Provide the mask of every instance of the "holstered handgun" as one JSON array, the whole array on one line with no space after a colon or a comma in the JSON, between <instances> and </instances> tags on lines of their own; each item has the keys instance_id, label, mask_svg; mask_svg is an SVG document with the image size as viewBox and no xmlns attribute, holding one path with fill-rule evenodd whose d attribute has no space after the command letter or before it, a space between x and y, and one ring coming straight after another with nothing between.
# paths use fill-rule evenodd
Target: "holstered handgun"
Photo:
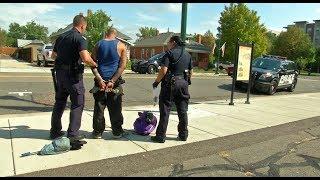
<instances>
[{"instance_id":1,"label":"holstered handgun","mask_svg":"<svg viewBox=\"0 0 320 180\"><path fill-rule=\"evenodd\" d=\"M74 76L77 81L81 79L80 78L83 76L84 70L84 63L83 65L81 59L77 60L79 61L74 62L72 67L71 67L70 71L74 73Z\"/></svg>"}]
</instances>

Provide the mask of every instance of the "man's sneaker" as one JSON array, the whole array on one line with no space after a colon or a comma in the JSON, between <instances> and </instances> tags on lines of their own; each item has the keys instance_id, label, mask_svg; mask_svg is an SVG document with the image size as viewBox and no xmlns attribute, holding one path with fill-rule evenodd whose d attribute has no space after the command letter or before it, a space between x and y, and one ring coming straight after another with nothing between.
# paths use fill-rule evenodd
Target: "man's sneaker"
<instances>
[{"instance_id":1,"label":"man's sneaker","mask_svg":"<svg viewBox=\"0 0 320 180\"><path fill-rule=\"evenodd\" d=\"M161 138L157 136L152 136L151 139L153 142L162 143L166 142L165 141L165 139L163 138Z\"/></svg>"},{"instance_id":2,"label":"man's sneaker","mask_svg":"<svg viewBox=\"0 0 320 180\"><path fill-rule=\"evenodd\" d=\"M115 139L119 139L128 135L129 135L129 133L125 131L124 130L121 134L117 135L114 135L113 133L113 138Z\"/></svg>"},{"instance_id":3,"label":"man's sneaker","mask_svg":"<svg viewBox=\"0 0 320 180\"><path fill-rule=\"evenodd\" d=\"M67 137L71 140L69 141L75 141L84 139L86 137L83 135L79 135L77 136L69 136Z\"/></svg>"},{"instance_id":4,"label":"man's sneaker","mask_svg":"<svg viewBox=\"0 0 320 180\"><path fill-rule=\"evenodd\" d=\"M101 139L102 137L102 133L97 133L93 131L92 134L92 138L97 139Z\"/></svg>"},{"instance_id":5,"label":"man's sneaker","mask_svg":"<svg viewBox=\"0 0 320 180\"><path fill-rule=\"evenodd\" d=\"M62 131L61 131L57 133L50 133L50 138L51 140L56 139L60 137L64 136L65 133Z\"/></svg>"}]
</instances>

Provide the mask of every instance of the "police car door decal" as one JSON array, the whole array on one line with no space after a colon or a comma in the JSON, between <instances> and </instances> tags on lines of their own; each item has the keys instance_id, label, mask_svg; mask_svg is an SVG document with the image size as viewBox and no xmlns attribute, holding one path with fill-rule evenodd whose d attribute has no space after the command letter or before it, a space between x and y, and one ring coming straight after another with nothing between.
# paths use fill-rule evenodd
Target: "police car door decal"
<instances>
[{"instance_id":1,"label":"police car door decal","mask_svg":"<svg viewBox=\"0 0 320 180\"><path fill-rule=\"evenodd\" d=\"M295 76L295 74L291 74L289 75L283 75L280 77L279 86L282 85L287 85L292 84Z\"/></svg>"}]
</instances>

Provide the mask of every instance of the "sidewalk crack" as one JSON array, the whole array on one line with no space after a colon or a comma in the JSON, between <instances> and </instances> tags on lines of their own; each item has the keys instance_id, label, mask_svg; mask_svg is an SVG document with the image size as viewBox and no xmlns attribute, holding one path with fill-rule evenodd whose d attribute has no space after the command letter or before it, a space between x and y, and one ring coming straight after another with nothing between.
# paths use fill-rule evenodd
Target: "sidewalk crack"
<instances>
[{"instance_id":1,"label":"sidewalk crack","mask_svg":"<svg viewBox=\"0 0 320 180\"><path fill-rule=\"evenodd\" d=\"M10 141L11 147L12 157L13 165L14 175L16 175L16 169L15 166L16 168L14 154L13 144L12 133L11 129L10 120L8 119L9 132L10 136Z\"/></svg>"}]
</instances>

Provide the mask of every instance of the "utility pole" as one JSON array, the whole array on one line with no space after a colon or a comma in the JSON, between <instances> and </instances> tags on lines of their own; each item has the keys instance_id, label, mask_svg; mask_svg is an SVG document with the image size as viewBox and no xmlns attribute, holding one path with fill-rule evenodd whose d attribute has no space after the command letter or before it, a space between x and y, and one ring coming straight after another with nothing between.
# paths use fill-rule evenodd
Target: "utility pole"
<instances>
[{"instance_id":1,"label":"utility pole","mask_svg":"<svg viewBox=\"0 0 320 180\"><path fill-rule=\"evenodd\" d=\"M186 39L186 32L187 16L187 3L182 3L182 9L181 24L181 38L184 43Z\"/></svg>"},{"instance_id":2,"label":"utility pole","mask_svg":"<svg viewBox=\"0 0 320 180\"><path fill-rule=\"evenodd\" d=\"M186 36L186 32L187 16L187 3L182 3L182 7L181 22L181 39L185 44ZM176 111L176 107L174 103L173 104L172 109ZM185 48L185 46L182 47Z\"/></svg>"}]
</instances>

